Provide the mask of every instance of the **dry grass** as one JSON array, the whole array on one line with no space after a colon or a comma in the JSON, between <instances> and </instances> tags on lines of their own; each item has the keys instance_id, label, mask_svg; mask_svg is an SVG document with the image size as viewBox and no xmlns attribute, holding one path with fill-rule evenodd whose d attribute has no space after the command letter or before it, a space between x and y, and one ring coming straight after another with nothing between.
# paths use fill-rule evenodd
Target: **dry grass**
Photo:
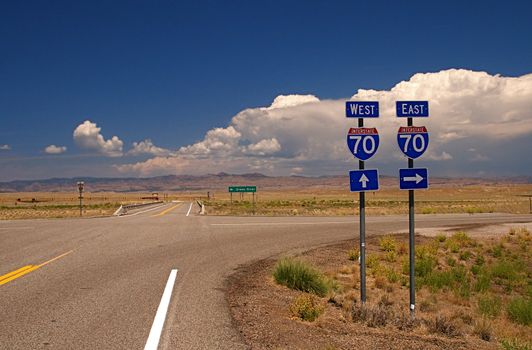
<instances>
[{"instance_id":1,"label":"dry grass","mask_svg":"<svg viewBox=\"0 0 532 350\"><path fill-rule=\"evenodd\" d=\"M0 193L0 220L26 219L39 218L54 218L79 217L79 204L78 193L52 192L33 192L31 193ZM88 217L112 215L115 210L122 204L139 203L149 201L152 193L125 193L103 192L95 193L85 192L83 202L83 215ZM200 194L169 194L164 198L168 200L179 199L183 200L196 198Z\"/></svg>"},{"instance_id":2,"label":"dry grass","mask_svg":"<svg viewBox=\"0 0 532 350\"><path fill-rule=\"evenodd\" d=\"M260 188L255 199L255 207L253 207L251 194L242 195L234 194L232 204L228 193L217 193L214 198L206 202L208 215L252 215L275 216L344 216L358 214L358 195L346 191L321 189L261 192ZM498 186L491 186L466 186L458 188L447 187L443 188L433 187L429 190L416 192L416 213L423 214L467 213L469 214L498 212L513 213L529 213L529 199L517 195L532 192L532 185L520 185ZM366 194L366 214L373 215L407 214L408 210L408 197L404 191L388 189Z\"/></svg>"},{"instance_id":3,"label":"dry grass","mask_svg":"<svg viewBox=\"0 0 532 350\"><path fill-rule=\"evenodd\" d=\"M432 238L416 236L416 319L411 319L408 313L408 271L403 265L408 256L404 255L394 261L387 257L388 253L397 251L406 241L405 235L373 237L367 241L367 303L363 306L359 304L359 271L357 262L350 260L349 254L343 255L342 264L331 264L321 253L316 264L335 280L339 286L338 291L329 297L329 306L342 311L342 317L372 328L411 332L418 335L436 335L456 339L468 336L483 342L500 343L506 348L513 344L530 344L532 340L530 329L532 272L532 256L530 252L531 234L526 228L514 227L504 236L474 239L465 232L457 232L443 239L440 235ZM323 318L332 311L325 309ZM464 252L469 252L464 259Z\"/></svg>"}]
</instances>

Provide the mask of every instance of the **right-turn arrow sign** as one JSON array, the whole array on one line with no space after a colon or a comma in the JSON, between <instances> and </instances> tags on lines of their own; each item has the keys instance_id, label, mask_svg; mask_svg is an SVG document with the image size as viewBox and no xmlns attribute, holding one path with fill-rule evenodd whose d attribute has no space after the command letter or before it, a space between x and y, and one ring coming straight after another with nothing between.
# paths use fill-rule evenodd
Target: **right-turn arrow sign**
<instances>
[{"instance_id":1,"label":"right-turn arrow sign","mask_svg":"<svg viewBox=\"0 0 532 350\"><path fill-rule=\"evenodd\" d=\"M428 188L428 172L427 168L409 168L407 169L400 169L399 179L400 181L400 189L407 190L420 189L424 189Z\"/></svg>"}]
</instances>

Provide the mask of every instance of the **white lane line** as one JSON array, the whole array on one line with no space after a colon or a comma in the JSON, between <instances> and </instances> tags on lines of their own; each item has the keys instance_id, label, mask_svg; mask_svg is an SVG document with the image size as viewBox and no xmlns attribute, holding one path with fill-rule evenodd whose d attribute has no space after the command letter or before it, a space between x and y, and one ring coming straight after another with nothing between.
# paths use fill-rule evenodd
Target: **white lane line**
<instances>
[{"instance_id":1,"label":"white lane line","mask_svg":"<svg viewBox=\"0 0 532 350\"><path fill-rule=\"evenodd\" d=\"M125 217L129 217L137 215L148 212L155 210L168 205L169 204L165 204L152 208L148 209L143 211L137 212L133 214L129 214L118 216L116 217L120 218Z\"/></svg>"},{"instance_id":2,"label":"white lane line","mask_svg":"<svg viewBox=\"0 0 532 350\"><path fill-rule=\"evenodd\" d=\"M273 222L268 222L246 223L219 223L209 224L212 226L250 226L273 225L305 225L328 224L353 224L356 222L352 221L331 221L327 222Z\"/></svg>"},{"instance_id":3,"label":"white lane line","mask_svg":"<svg viewBox=\"0 0 532 350\"><path fill-rule=\"evenodd\" d=\"M21 230L30 229L34 229L34 227L0 227L0 230Z\"/></svg>"},{"instance_id":4,"label":"white lane line","mask_svg":"<svg viewBox=\"0 0 532 350\"><path fill-rule=\"evenodd\" d=\"M187 213L186 216L188 217L191 211L193 203L191 202Z\"/></svg>"},{"instance_id":5,"label":"white lane line","mask_svg":"<svg viewBox=\"0 0 532 350\"><path fill-rule=\"evenodd\" d=\"M166 316L172 293L178 270L176 269L172 269L162 296L161 301L157 310L151 330L145 346L143 350L157 350L162 332Z\"/></svg>"}]
</instances>

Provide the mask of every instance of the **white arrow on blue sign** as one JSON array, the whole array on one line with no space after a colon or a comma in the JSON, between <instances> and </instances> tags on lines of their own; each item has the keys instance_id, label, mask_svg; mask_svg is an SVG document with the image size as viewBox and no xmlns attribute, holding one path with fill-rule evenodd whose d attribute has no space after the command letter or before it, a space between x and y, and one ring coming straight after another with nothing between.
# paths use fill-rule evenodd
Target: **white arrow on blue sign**
<instances>
[{"instance_id":1,"label":"white arrow on blue sign","mask_svg":"<svg viewBox=\"0 0 532 350\"><path fill-rule=\"evenodd\" d=\"M397 117L429 117L429 108L428 101L396 101L396 111Z\"/></svg>"},{"instance_id":2,"label":"white arrow on blue sign","mask_svg":"<svg viewBox=\"0 0 532 350\"><path fill-rule=\"evenodd\" d=\"M379 189L378 174L378 169L366 169L364 170L354 170L349 172L350 180L350 188L351 192L355 192L376 191Z\"/></svg>"},{"instance_id":3,"label":"white arrow on blue sign","mask_svg":"<svg viewBox=\"0 0 532 350\"><path fill-rule=\"evenodd\" d=\"M353 155L357 158L363 161L367 160L373 156L376 152L378 148L379 144L379 136L376 128L350 128L347 137L347 143L348 147Z\"/></svg>"},{"instance_id":4,"label":"white arrow on blue sign","mask_svg":"<svg viewBox=\"0 0 532 350\"><path fill-rule=\"evenodd\" d=\"M429 187L428 174L428 168L406 168L404 169L399 169L400 190L405 190L426 189Z\"/></svg>"},{"instance_id":5,"label":"white arrow on blue sign","mask_svg":"<svg viewBox=\"0 0 532 350\"><path fill-rule=\"evenodd\" d=\"M351 118L379 118L379 103L376 101L346 101L346 117Z\"/></svg>"},{"instance_id":6,"label":"white arrow on blue sign","mask_svg":"<svg viewBox=\"0 0 532 350\"><path fill-rule=\"evenodd\" d=\"M429 136L426 127L422 126L420 127L410 126L408 127L400 127L398 131L397 138L398 143L399 147L404 154L408 157L414 159L420 157L426 150L428 146L429 140Z\"/></svg>"}]
</instances>

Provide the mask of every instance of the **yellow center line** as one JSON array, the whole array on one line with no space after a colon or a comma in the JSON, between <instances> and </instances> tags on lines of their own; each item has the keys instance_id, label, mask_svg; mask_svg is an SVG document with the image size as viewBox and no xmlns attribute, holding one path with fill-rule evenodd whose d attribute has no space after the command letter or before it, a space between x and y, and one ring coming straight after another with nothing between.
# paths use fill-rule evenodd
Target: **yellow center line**
<instances>
[{"instance_id":1,"label":"yellow center line","mask_svg":"<svg viewBox=\"0 0 532 350\"><path fill-rule=\"evenodd\" d=\"M48 264L69 254L73 252L73 250L71 250L67 252L53 258L49 260L38 265L39 268Z\"/></svg>"},{"instance_id":2,"label":"yellow center line","mask_svg":"<svg viewBox=\"0 0 532 350\"><path fill-rule=\"evenodd\" d=\"M13 271L2 276L0 276L0 282L2 282L12 276L17 275L23 272L24 271L29 269L33 267L33 265L28 265Z\"/></svg>"},{"instance_id":3,"label":"yellow center line","mask_svg":"<svg viewBox=\"0 0 532 350\"><path fill-rule=\"evenodd\" d=\"M73 250L71 250L47 261L38 265L28 265L11 272L4 275L0 276L0 286L20 277L21 277L48 264L69 254L73 252Z\"/></svg>"},{"instance_id":4,"label":"yellow center line","mask_svg":"<svg viewBox=\"0 0 532 350\"><path fill-rule=\"evenodd\" d=\"M156 217L165 215L166 214L177 207L182 205L182 203L179 203L174 206L169 208L158 214L152 215L152 217Z\"/></svg>"}]
</instances>

